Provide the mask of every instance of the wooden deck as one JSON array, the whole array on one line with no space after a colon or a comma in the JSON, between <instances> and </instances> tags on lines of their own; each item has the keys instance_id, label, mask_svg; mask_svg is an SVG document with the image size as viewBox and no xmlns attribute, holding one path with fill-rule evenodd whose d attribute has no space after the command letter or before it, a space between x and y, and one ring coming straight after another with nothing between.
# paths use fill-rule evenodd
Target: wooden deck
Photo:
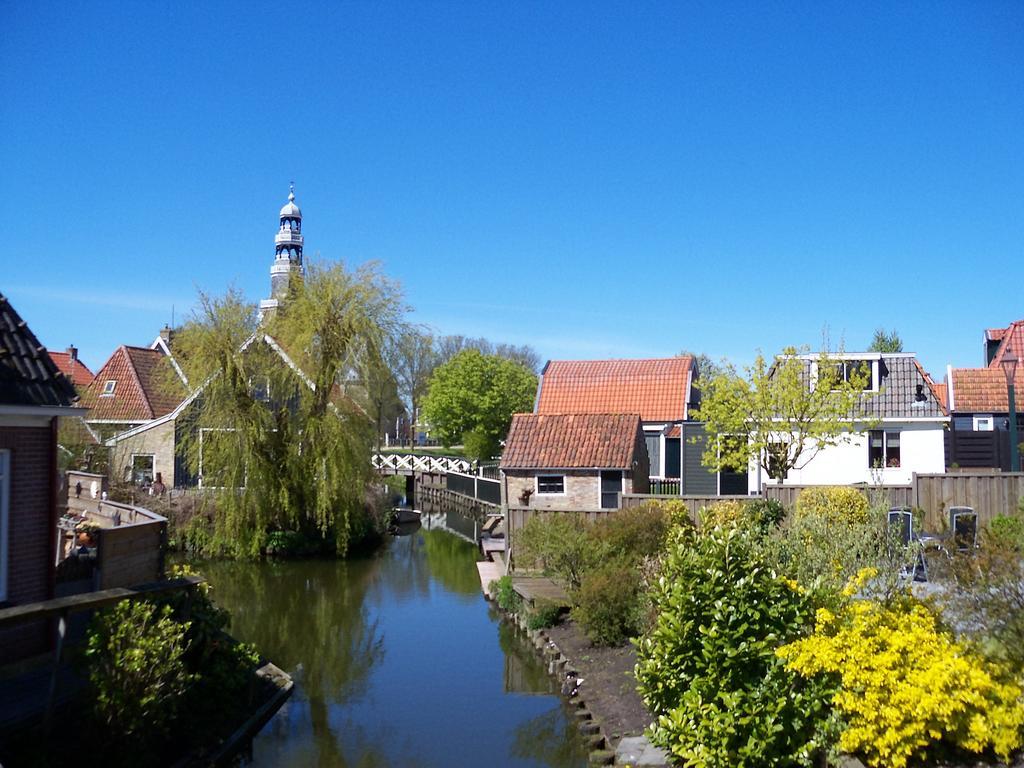
<instances>
[{"instance_id":1,"label":"wooden deck","mask_svg":"<svg viewBox=\"0 0 1024 768\"><path fill-rule=\"evenodd\" d=\"M533 604L538 600L554 603L560 607L571 607L572 603L564 588L548 578L531 576L514 576L512 580L513 589L529 603Z\"/></svg>"},{"instance_id":2,"label":"wooden deck","mask_svg":"<svg viewBox=\"0 0 1024 768\"><path fill-rule=\"evenodd\" d=\"M503 565L490 561L482 561L476 563L481 582L482 591L487 599L493 599L494 597L489 588L490 584L505 575Z\"/></svg>"}]
</instances>

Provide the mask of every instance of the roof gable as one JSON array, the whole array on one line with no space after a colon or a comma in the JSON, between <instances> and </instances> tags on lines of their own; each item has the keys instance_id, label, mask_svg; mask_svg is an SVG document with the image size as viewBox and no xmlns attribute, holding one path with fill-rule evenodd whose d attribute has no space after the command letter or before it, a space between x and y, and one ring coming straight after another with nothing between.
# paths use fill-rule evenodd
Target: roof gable
<instances>
[{"instance_id":1,"label":"roof gable","mask_svg":"<svg viewBox=\"0 0 1024 768\"><path fill-rule=\"evenodd\" d=\"M543 369L535 411L539 414L560 414L610 413L638 414L644 422L679 421L687 418L694 358L687 356L659 359L576 361L550 361Z\"/></svg>"},{"instance_id":2,"label":"roof gable","mask_svg":"<svg viewBox=\"0 0 1024 768\"><path fill-rule=\"evenodd\" d=\"M986 335L993 340L999 339L999 345L992 360L989 364L989 368L999 369L1002 361L1012 350L1018 361L1024 361L1024 320L1019 320L1012 323L1006 329L1002 329L997 335L994 328L986 331Z\"/></svg>"},{"instance_id":3,"label":"roof gable","mask_svg":"<svg viewBox=\"0 0 1024 768\"><path fill-rule=\"evenodd\" d=\"M0 405L69 407L78 399L71 381L62 373L28 326L17 313L4 295L0 292Z\"/></svg>"},{"instance_id":4,"label":"roof gable","mask_svg":"<svg viewBox=\"0 0 1024 768\"><path fill-rule=\"evenodd\" d=\"M91 409L89 421L109 421L142 422L163 416L176 408L186 394L180 380L172 374L166 357L158 350L122 345L111 356L98 372L81 396ZM108 392L108 382L113 382L112 392Z\"/></svg>"},{"instance_id":5,"label":"roof gable","mask_svg":"<svg viewBox=\"0 0 1024 768\"><path fill-rule=\"evenodd\" d=\"M640 450L646 450L642 437L641 419L638 414L516 414L513 418L500 465L502 469L553 469L594 468L631 470Z\"/></svg>"}]
</instances>

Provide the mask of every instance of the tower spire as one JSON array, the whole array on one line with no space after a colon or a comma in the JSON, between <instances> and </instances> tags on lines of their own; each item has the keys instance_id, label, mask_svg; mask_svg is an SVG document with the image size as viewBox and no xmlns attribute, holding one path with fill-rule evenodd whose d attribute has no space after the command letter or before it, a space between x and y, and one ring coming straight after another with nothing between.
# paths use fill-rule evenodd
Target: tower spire
<instances>
[{"instance_id":1,"label":"tower spire","mask_svg":"<svg viewBox=\"0 0 1024 768\"><path fill-rule=\"evenodd\" d=\"M301 209L295 204L294 181L289 184L288 202L281 208L279 215L279 228L275 236L275 258L270 270L271 280L271 297L260 302L260 319L273 313L287 295L289 285L294 276L301 278L303 271L303 236L301 232L302 216Z\"/></svg>"}]
</instances>

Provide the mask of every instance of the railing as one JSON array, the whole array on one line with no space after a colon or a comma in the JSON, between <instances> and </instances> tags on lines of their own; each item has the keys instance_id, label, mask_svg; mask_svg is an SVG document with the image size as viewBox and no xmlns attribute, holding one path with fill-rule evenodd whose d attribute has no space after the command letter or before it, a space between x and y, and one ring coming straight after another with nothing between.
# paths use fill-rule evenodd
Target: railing
<instances>
[{"instance_id":1,"label":"railing","mask_svg":"<svg viewBox=\"0 0 1024 768\"><path fill-rule=\"evenodd\" d=\"M650 493L656 495L680 495L681 480L677 479L666 479L650 478Z\"/></svg>"},{"instance_id":2,"label":"railing","mask_svg":"<svg viewBox=\"0 0 1024 768\"><path fill-rule=\"evenodd\" d=\"M446 474L450 472L468 474L473 471L473 463L466 459L441 456L426 456L410 454L373 454L372 463L375 469L384 473L407 474L418 472L437 474Z\"/></svg>"}]
</instances>

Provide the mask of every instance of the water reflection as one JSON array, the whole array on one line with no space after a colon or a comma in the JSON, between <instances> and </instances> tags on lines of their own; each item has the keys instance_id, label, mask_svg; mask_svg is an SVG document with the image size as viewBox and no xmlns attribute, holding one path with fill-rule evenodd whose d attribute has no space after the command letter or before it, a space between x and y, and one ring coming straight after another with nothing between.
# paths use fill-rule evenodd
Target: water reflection
<instances>
[{"instance_id":1,"label":"water reflection","mask_svg":"<svg viewBox=\"0 0 1024 768\"><path fill-rule=\"evenodd\" d=\"M480 594L474 546L441 529L425 529L393 540L374 557L346 562L322 561L259 563L212 562L200 565L214 587L214 598L233 612L232 634L252 642L297 680L294 696L254 740L250 761L257 766L475 766L545 766L567 768L586 765L585 753L549 678L533 651L491 612Z\"/></svg>"}]
</instances>

